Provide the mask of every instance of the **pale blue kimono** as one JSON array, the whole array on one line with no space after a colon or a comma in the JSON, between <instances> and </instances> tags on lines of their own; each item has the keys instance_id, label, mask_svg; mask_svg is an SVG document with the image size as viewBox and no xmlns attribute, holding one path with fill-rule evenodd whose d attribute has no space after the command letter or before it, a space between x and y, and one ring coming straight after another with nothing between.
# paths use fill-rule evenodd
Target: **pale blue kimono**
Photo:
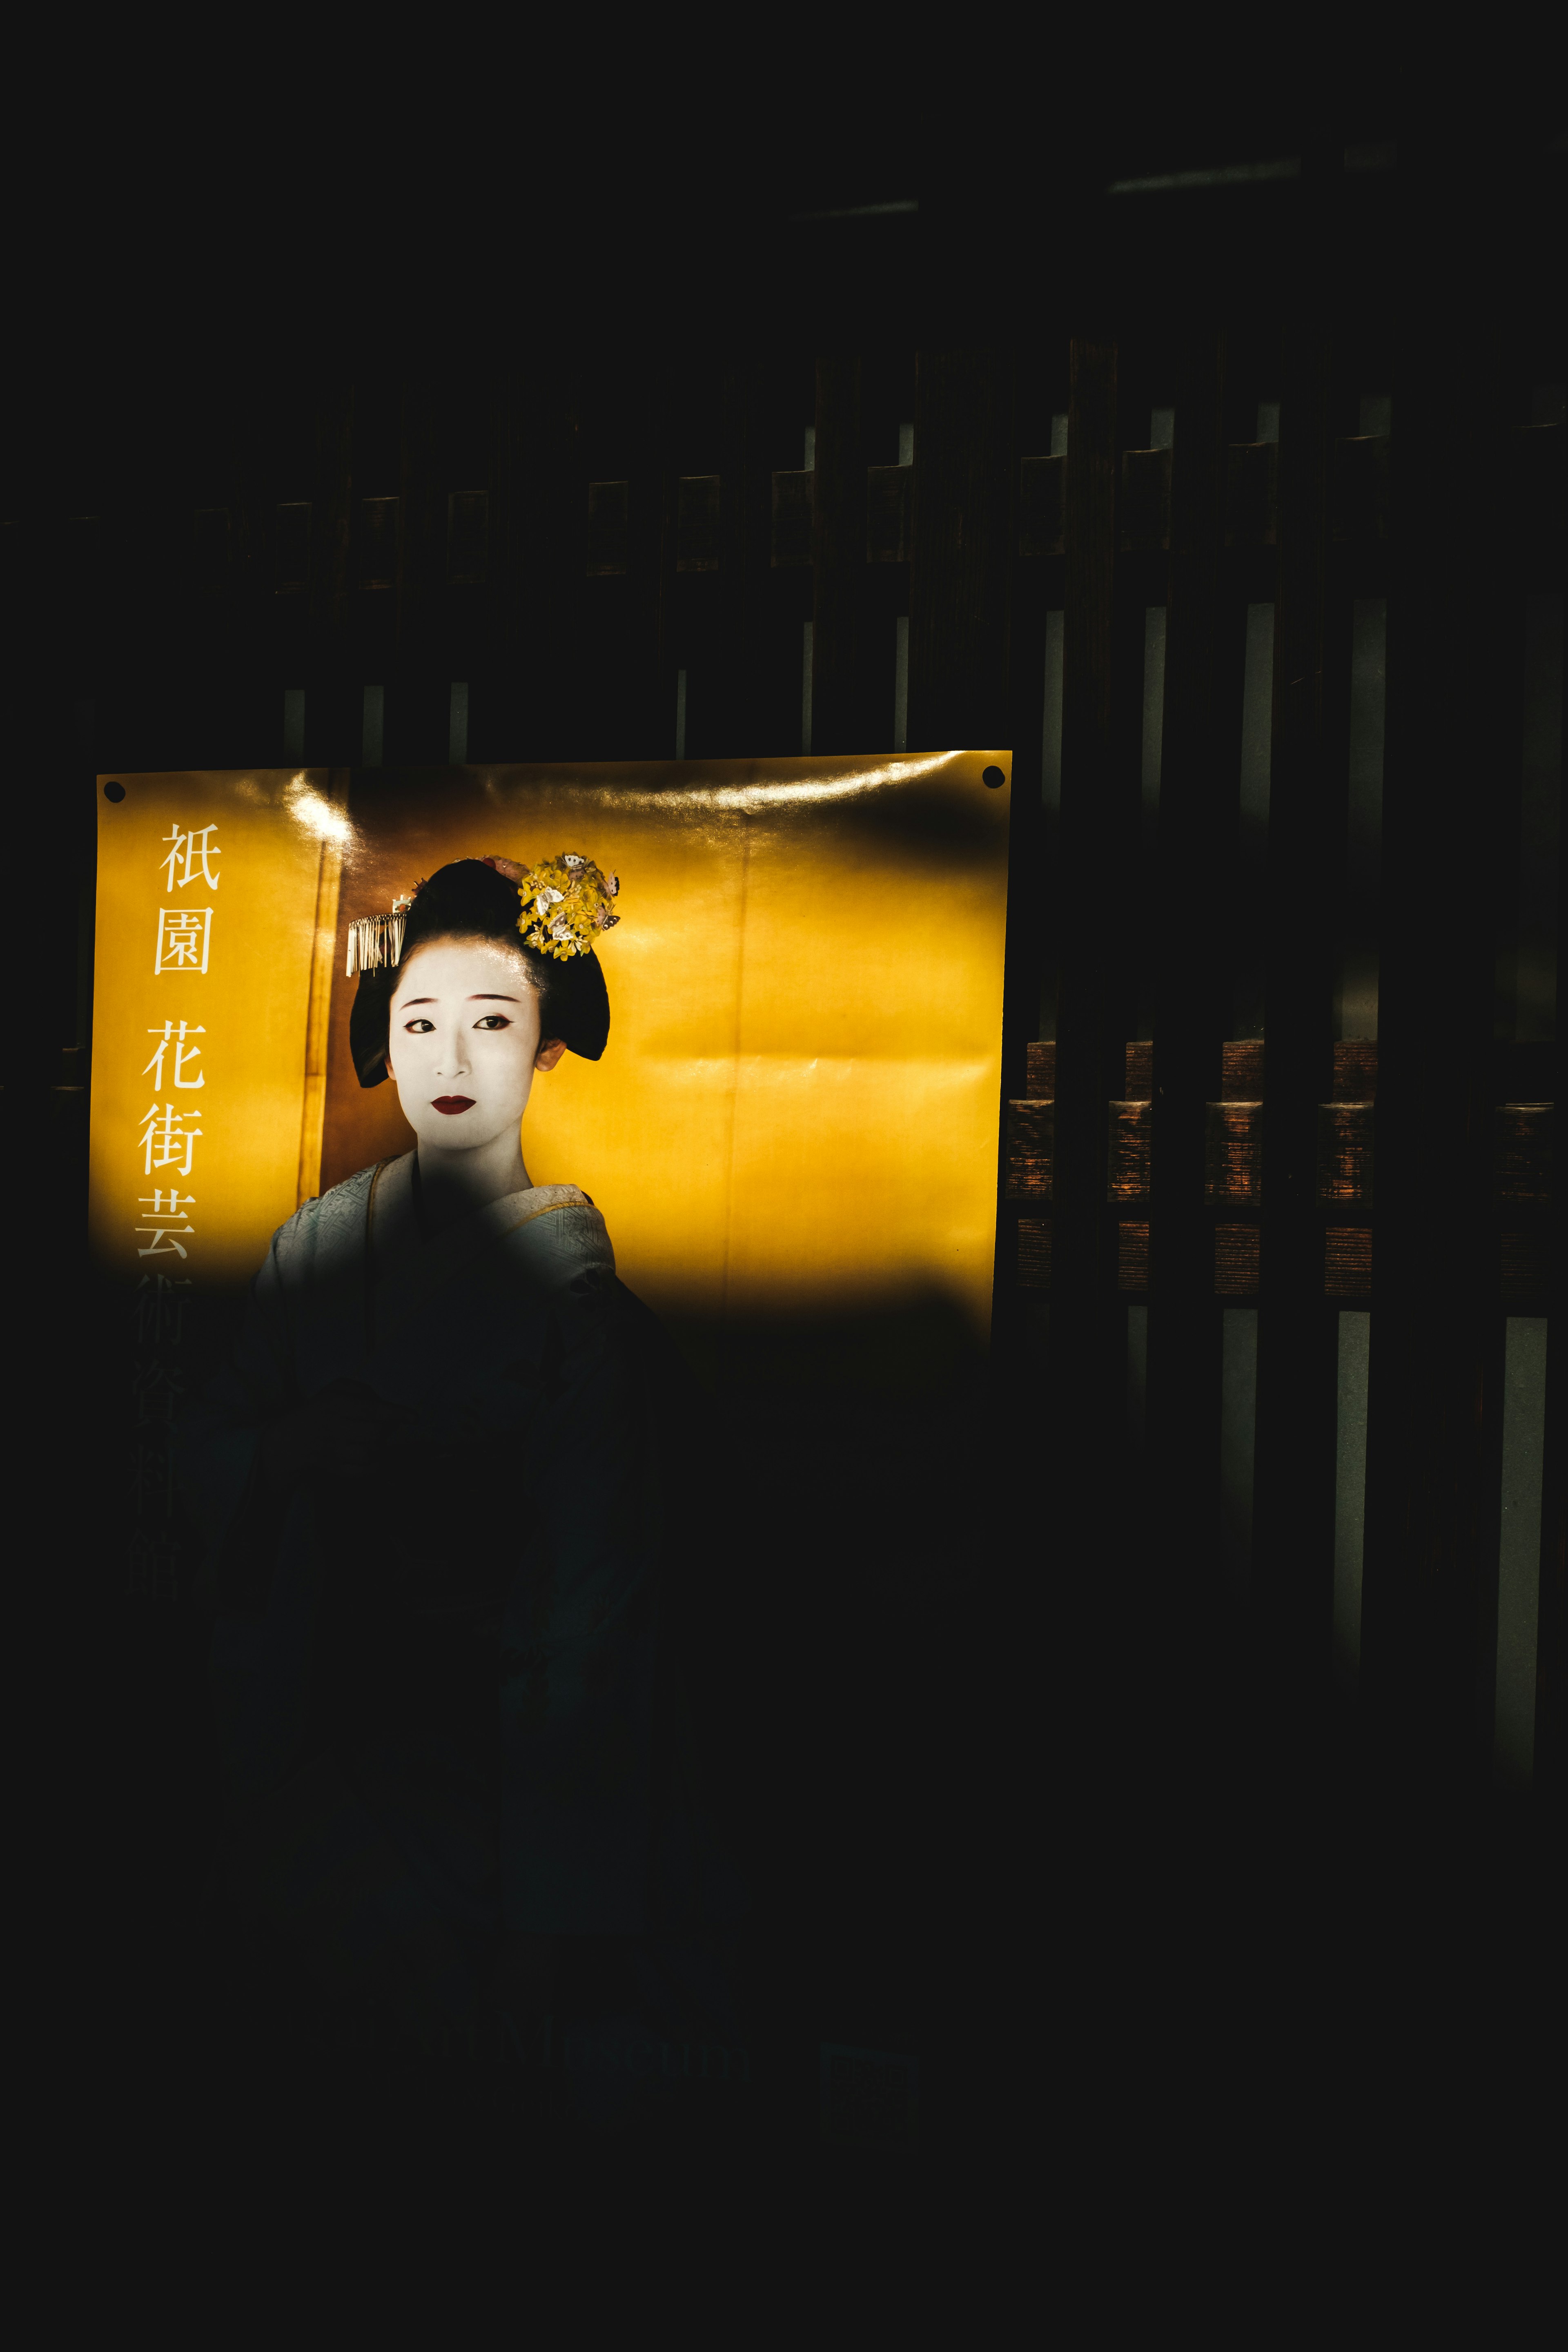
<instances>
[{"instance_id":1,"label":"pale blue kimono","mask_svg":"<svg viewBox=\"0 0 1568 2352\"><path fill-rule=\"evenodd\" d=\"M226 1833L216 1873L234 1908L289 1951L312 1980L350 2000L362 1998L418 2035L474 2022L501 1927L611 1942L639 1956L649 2029L739 2037L726 1953L746 1908L746 1886L701 1805L689 1711L661 1611L667 1538L679 1514L658 1413L669 1349L656 1321L618 1281L603 1217L574 1186L534 1187L487 1206L375 1276L368 1239L377 1184L407 1180L405 1162L364 1171L303 1206L274 1236L229 1367L186 1417L179 1442L186 1490L210 1540L196 1594L214 1617L209 1681L225 1781ZM383 1489L325 1474L280 1506L258 1475L259 1434L266 1423L342 1379L414 1409L406 1461Z\"/></svg>"}]
</instances>

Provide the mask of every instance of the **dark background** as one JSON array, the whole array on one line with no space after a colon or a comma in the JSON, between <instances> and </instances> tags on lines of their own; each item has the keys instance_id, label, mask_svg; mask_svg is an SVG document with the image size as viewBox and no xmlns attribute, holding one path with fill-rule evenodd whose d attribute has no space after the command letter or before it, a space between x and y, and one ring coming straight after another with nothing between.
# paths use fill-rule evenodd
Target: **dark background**
<instances>
[{"instance_id":1,"label":"dark background","mask_svg":"<svg viewBox=\"0 0 1568 2352\"><path fill-rule=\"evenodd\" d=\"M806 1732L764 1797L736 1660L762 1657L782 1604L799 1605L799 1517L748 1499L796 1462L785 1417L732 1447L731 1502L755 1535L704 1672L710 1733L743 1820L753 1793L773 1856L758 1994L773 2057L771 2156L804 2176L820 2163L813 2072L824 2041L921 2057L923 2175L1173 2185L1205 2147L1321 2184L1326 2165L1357 2228L1415 2161L1482 2148L1528 2189L1552 2030L1561 2021L1548 1937L1562 1787L1562 1478L1549 1470L1535 1798L1502 1811L1491 1797L1479 1690L1502 1311L1545 1313L1541 1287L1506 1298L1498 1275L1488 1107L1521 1084L1493 1039L1492 960L1506 811L1473 788L1489 761L1497 583L1561 581L1561 427L1550 451L1521 438L1531 389L1564 374L1555 231L1561 226L1563 142L1527 78L1484 78L1468 102L1281 52L1201 71L1054 54L980 56L937 78L860 61L833 74L761 77L765 97L721 107L701 97L707 68L658 106L542 63L524 97L476 97L483 72L437 76L429 103L374 81L269 89L235 114L154 108L132 133L106 94L12 209L12 319L7 373L14 906L47 1016L27 1014L5 1076L15 1170L48 1137L45 1242L18 1269L32 1389L46 1409L18 1475L26 1617L48 1724L23 1811L37 1810L53 1984L76 1986L70 2103L112 2137L191 2061L198 1988L189 1927L205 1821L195 1669L202 1631L177 1600L156 1607L122 1591L114 1449L123 1442L124 1364L94 1328L79 1264L86 1117L79 909L90 885L93 772L158 766L278 764L285 684L307 684L307 758L359 758L360 688L385 677L388 765L444 756L446 681L473 680L470 757L667 757L675 668L690 677L694 755L792 750L787 643L816 614L817 751L883 748L875 631L908 594L910 744L1011 743L1016 749L1005 1090L1026 1093L1026 1051L1051 958L1062 970L1055 1286L1047 1328L1018 1286L1014 1210L1000 1212L996 1332L984 1405L952 1432L940 1475L886 1438L886 1541L853 1548L831 1633L821 1583L803 1622L819 1626ZM1224 1602L1215 1564L1211 1365L1217 1325L1199 1271L1196 1179L1153 1200L1172 1240L1168 1357L1152 1369L1149 1456L1131 1460L1116 1402L1123 1328L1107 1214L1100 1106L1132 1034L1120 952L1142 929L1160 944L1157 1066L1174 1168L1227 1030L1204 940L1234 886L1212 848L1229 704L1204 617L1233 592L1196 471L1180 462L1205 432L1215 453L1250 438L1249 404L1270 388L1315 456L1282 476L1269 571L1309 675L1331 667L1333 597L1369 581L1402 602L1406 656L1391 694L1366 1676L1352 1718L1330 1703L1322 1580L1331 1304L1308 1266L1320 1239L1268 1142L1281 1270L1262 1308L1281 1337L1259 1407L1259 1570L1245 1619ZM261 540L239 560L225 601L192 585L192 511L258 516L279 499L442 498L477 464L511 520L484 596L424 593L412 555L395 625L354 591L345 566L281 617ZM1186 825L1152 902L1134 890L1126 846L1123 661L1110 572L1140 572L1117 531L1118 457L1154 399L1179 414L1168 580L1189 667L1168 687L1167 754ZM1321 1096L1326 836L1313 830L1331 719L1277 715L1269 1093ZM765 546L765 505L726 506L740 588L702 602L677 570L672 482L713 470L763 499L816 420L815 569L781 576ZM1064 888L1044 871L1038 826L1038 646L1049 564L1070 612L1104 614L1068 641ZM1069 475L1064 551L1026 559L1015 536L1019 460L1044 452L1053 413L1085 420L1102 473ZM651 485L651 517L626 581L583 582L571 510L585 479ZM863 562L856 469L897 459L896 425L917 419L914 558L879 572ZM1396 454L1389 505L1346 497L1355 562L1335 556L1336 443L1353 436L1355 395L1392 390ZM1111 197L1114 181L1232 163L1300 158L1293 180ZM1393 145L1391 166L1346 173L1346 148ZM940 1541L927 1524L921 1478L944 1488Z\"/></svg>"}]
</instances>

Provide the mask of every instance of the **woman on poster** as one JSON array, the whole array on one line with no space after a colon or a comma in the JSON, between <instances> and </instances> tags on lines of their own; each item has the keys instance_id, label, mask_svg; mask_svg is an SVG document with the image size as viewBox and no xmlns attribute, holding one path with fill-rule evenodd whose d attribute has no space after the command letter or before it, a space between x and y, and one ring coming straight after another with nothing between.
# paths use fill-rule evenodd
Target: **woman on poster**
<instances>
[{"instance_id":1,"label":"woman on poster","mask_svg":"<svg viewBox=\"0 0 1568 2352\"><path fill-rule=\"evenodd\" d=\"M610 1012L595 946L614 922L617 883L575 854L530 869L500 857L448 864L385 916L351 926L352 1050L361 1086L394 1082L415 1144L309 1202L273 1236L230 1367L186 1422L182 1448L187 1486L210 1541L200 1589L215 1619L209 1679L225 1780L226 1831L217 1875L230 1907L288 1972L419 2042L476 2042L531 2076L558 2070L563 2012L596 2026L602 2072L574 2071L580 2119L643 2114L674 2050L740 2043L731 1961L744 1890L711 1834L699 1796L691 1724L663 1601L677 1520L667 1416L679 1365L654 1317L618 1281L604 1218L576 1185L533 1186L521 1156L521 1123L534 1083L568 1051L600 1059Z\"/></svg>"}]
</instances>

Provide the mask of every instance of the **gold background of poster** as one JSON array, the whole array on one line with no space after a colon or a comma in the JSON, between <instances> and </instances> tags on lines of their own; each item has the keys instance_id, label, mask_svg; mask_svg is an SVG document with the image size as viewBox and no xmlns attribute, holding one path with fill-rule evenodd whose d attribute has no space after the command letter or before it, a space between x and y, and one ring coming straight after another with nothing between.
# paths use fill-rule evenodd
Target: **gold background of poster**
<instances>
[{"instance_id":1,"label":"gold background of poster","mask_svg":"<svg viewBox=\"0 0 1568 2352\"><path fill-rule=\"evenodd\" d=\"M610 1043L598 1065L570 1055L535 1081L522 1142L532 1181L580 1183L604 1213L623 1278L658 1312L710 1318L854 1311L940 1292L983 1343L988 1332L994 1265L1009 795L981 782L1008 753L969 751L921 757L447 769L213 777L128 777L121 808L101 802L92 1171L94 1234L111 1236L122 1186L110 1173L134 1148L146 1079L123 1077L132 1032L163 1016L141 907L160 903L128 861L154 875L171 820L235 825L216 900L247 936L205 999L222 1017L222 1087L243 1114L243 1139L209 1156L216 1249L175 1272L249 1274L310 1181L312 1116L321 1117L320 1190L412 1142L393 1084L360 1089L349 1057L345 929L455 856L583 851L621 878L620 923L599 948L611 1004ZM334 896L337 833L344 845L332 929L330 1017L318 955L316 1034L326 1025L323 1108L320 1045L306 1085L313 944Z\"/></svg>"}]
</instances>

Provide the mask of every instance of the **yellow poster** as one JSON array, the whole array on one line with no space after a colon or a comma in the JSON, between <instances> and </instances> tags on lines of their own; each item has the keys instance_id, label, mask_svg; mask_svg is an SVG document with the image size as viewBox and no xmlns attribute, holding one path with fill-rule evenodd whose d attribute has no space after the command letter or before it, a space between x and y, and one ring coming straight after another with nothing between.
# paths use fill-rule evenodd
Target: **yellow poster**
<instances>
[{"instance_id":1,"label":"yellow poster","mask_svg":"<svg viewBox=\"0 0 1568 2352\"><path fill-rule=\"evenodd\" d=\"M462 2045L554 2073L565 2128L591 2139L678 2019L728 2082L752 2065L739 1940L755 1909L770 1812L799 1813L791 1839L826 1834L789 1790L811 1748L844 1839L887 1794L855 1750L868 1653L906 1716L877 1698L879 1756L940 1749L936 1661L915 1656L911 1624L935 1624L937 1571L970 1566L995 1244L1010 761L970 751L906 759L101 776L89 1206L94 1254L132 1361L128 1591L209 1621L202 1707L222 1829L210 1855L209 1901L331 2028L362 2018L389 2065ZM628 2051L611 2105L562 2042Z\"/></svg>"},{"instance_id":2,"label":"yellow poster","mask_svg":"<svg viewBox=\"0 0 1568 2352\"><path fill-rule=\"evenodd\" d=\"M597 1062L569 1052L532 1086L521 1138L531 1181L581 1186L604 1214L622 1281L675 1324L870 1313L931 1298L984 1347L994 1269L1010 755L984 750L920 757L343 772L281 770L100 777L90 1179L91 1242L100 1267L142 1291L172 1282L229 1289L248 1280L299 1204L414 1143L394 1085L361 1086L350 1051L349 934L454 858L586 856L617 879L616 920L597 950L610 1007L609 1040Z\"/></svg>"}]
</instances>

